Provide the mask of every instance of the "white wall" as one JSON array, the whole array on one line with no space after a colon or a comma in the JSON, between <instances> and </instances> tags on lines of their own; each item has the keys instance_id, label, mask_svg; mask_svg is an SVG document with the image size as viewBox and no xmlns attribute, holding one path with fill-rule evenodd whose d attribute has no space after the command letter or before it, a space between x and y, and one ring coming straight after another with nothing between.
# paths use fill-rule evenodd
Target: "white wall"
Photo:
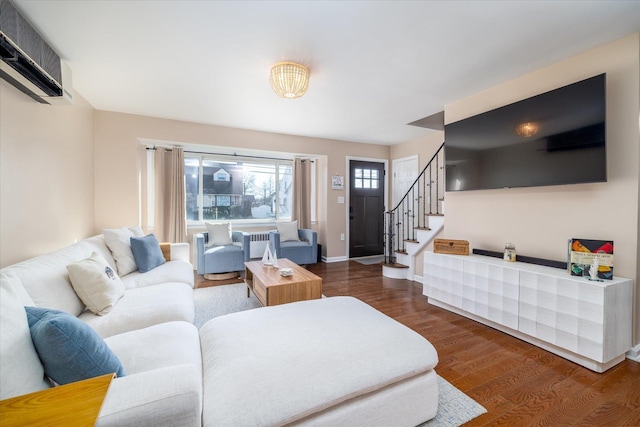
<instances>
[{"instance_id":1,"label":"white wall","mask_svg":"<svg viewBox=\"0 0 640 427\"><path fill-rule=\"evenodd\" d=\"M634 300L634 344L640 343L640 292L638 288L640 152L639 138L640 94L640 35L635 34L523 76L446 106L445 111L446 122L450 123L602 73L607 73L607 158L608 182L604 183L446 193L445 238L469 240L471 247L499 251L503 250L505 242L514 242L519 254L562 261L566 259L567 239L576 237L615 241L615 275L635 279L636 290Z\"/></svg>"},{"instance_id":2,"label":"white wall","mask_svg":"<svg viewBox=\"0 0 640 427\"><path fill-rule=\"evenodd\" d=\"M72 106L54 106L40 104L0 79L0 267L54 250L90 236L94 233L94 174L93 109L77 93Z\"/></svg>"}]
</instances>

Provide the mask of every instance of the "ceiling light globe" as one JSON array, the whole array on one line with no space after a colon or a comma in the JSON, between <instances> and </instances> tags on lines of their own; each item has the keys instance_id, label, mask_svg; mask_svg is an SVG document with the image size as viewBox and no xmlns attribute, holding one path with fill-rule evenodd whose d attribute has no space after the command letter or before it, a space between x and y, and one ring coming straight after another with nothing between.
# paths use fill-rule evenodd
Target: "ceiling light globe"
<instances>
[{"instance_id":1,"label":"ceiling light globe","mask_svg":"<svg viewBox=\"0 0 640 427\"><path fill-rule=\"evenodd\" d=\"M294 99L300 97L305 94L309 84L309 71L307 67L296 63L288 62L281 62L276 64L271 68L269 81L274 91L278 96L289 99Z\"/></svg>"}]
</instances>

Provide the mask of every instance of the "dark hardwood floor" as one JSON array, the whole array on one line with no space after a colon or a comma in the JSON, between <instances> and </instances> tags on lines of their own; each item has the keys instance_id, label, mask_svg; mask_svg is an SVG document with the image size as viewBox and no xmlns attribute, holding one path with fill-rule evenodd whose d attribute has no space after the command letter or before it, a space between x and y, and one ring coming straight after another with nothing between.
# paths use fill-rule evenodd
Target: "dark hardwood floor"
<instances>
[{"instance_id":1,"label":"dark hardwood floor","mask_svg":"<svg viewBox=\"0 0 640 427\"><path fill-rule=\"evenodd\" d=\"M358 298L426 337L435 347L439 353L438 374L484 406L489 412L469 422L466 426L640 426L640 364L626 360L601 375L523 341L458 315L428 304L420 283L382 277L380 265L362 265L354 261L331 263L318 263L307 268L323 278L323 294L327 296L349 295ZM199 286L206 285L202 279L197 279Z\"/></svg>"}]
</instances>

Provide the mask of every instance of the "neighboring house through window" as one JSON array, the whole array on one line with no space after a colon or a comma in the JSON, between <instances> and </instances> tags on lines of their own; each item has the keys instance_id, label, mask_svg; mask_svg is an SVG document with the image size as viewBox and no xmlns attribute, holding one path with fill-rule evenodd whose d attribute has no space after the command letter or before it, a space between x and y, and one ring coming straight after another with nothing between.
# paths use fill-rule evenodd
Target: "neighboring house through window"
<instances>
[{"instance_id":1,"label":"neighboring house through window","mask_svg":"<svg viewBox=\"0 0 640 427\"><path fill-rule=\"evenodd\" d=\"M291 202L293 179L292 175L293 165L291 160L246 159L229 161L227 156L203 155L190 155L185 153L186 214L188 222L201 222L207 220L224 220L245 221L286 220L291 218Z\"/></svg>"}]
</instances>

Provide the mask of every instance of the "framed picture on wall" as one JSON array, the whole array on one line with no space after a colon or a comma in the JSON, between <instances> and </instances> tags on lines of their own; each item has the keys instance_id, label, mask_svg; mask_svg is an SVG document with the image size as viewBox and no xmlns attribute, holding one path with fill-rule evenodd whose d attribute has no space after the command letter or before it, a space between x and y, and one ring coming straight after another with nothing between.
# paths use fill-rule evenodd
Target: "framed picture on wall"
<instances>
[{"instance_id":1,"label":"framed picture on wall","mask_svg":"<svg viewBox=\"0 0 640 427\"><path fill-rule=\"evenodd\" d=\"M344 189L344 178L343 176L335 175L333 176L332 177L332 189Z\"/></svg>"}]
</instances>

